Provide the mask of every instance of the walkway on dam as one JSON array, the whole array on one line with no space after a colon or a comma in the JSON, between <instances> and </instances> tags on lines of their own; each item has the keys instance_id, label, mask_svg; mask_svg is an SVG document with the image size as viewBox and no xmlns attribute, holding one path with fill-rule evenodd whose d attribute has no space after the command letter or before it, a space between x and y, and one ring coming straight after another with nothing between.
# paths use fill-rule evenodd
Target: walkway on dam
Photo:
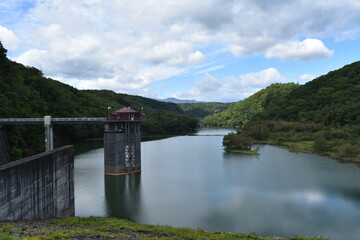
<instances>
[{"instance_id":1,"label":"walkway on dam","mask_svg":"<svg viewBox=\"0 0 360 240\"><path fill-rule=\"evenodd\" d=\"M45 129L45 152L53 150L54 141L53 138L53 124L84 124L105 123L110 121L105 117L94 117L72 118L53 118L50 116L44 116L44 118L0 118L0 125L22 125L39 124L44 125Z\"/></svg>"},{"instance_id":2,"label":"walkway on dam","mask_svg":"<svg viewBox=\"0 0 360 240\"><path fill-rule=\"evenodd\" d=\"M88 124L95 123L103 123L108 119L105 117L85 117L81 118L51 118L51 124L79 124L90 123ZM44 118L0 118L0 125L6 125L13 124L11 125L28 124L44 124Z\"/></svg>"}]
</instances>

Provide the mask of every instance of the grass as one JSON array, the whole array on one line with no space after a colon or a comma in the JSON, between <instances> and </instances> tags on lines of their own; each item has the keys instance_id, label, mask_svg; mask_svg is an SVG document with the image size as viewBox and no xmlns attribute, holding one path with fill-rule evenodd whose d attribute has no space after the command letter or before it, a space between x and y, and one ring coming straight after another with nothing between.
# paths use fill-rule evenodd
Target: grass
<instances>
[{"instance_id":1,"label":"grass","mask_svg":"<svg viewBox=\"0 0 360 240\"><path fill-rule=\"evenodd\" d=\"M230 152L241 153L251 155L261 155L257 152L248 150L244 150L230 149L231 150L227 150L225 151Z\"/></svg>"},{"instance_id":2,"label":"grass","mask_svg":"<svg viewBox=\"0 0 360 240\"><path fill-rule=\"evenodd\" d=\"M91 218L74 218L47 220L42 221L10 222L0 223L0 240L41 240L64 239L190 239L204 239L225 240L229 239L250 240L276 240L280 239L297 240L319 240L323 238L292 237L288 238L284 238L265 236L261 236L251 233L251 234L215 232L209 232L199 229L177 228L166 226L160 226L141 224L128 220L115 218L89 217Z\"/></svg>"}]
</instances>

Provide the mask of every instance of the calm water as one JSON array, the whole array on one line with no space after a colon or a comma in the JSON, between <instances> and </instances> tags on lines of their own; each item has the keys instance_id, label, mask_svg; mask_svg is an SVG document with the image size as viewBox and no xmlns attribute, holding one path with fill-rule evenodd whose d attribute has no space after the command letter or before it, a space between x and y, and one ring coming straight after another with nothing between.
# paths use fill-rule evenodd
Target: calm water
<instances>
[{"instance_id":1,"label":"calm water","mask_svg":"<svg viewBox=\"0 0 360 240\"><path fill-rule=\"evenodd\" d=\"M222 137L195 136L184 136L146 142L142 142L142 174L115 177L103 175L103 147L77 155L75 159L75 207L77 216L112 216L129 218L142 223L157 224L235 232L254 232L264 235L292 236L298 235L327 237L331 239L348 240L360 239L360 164L346 164L324 157L308 154L291 152L281 148L265 145L257 146L260 156L250 156L233 153L225 153L222 149ZM229 130L203 130L198 134L223 134Z\"/></svg>"}]
</instances>

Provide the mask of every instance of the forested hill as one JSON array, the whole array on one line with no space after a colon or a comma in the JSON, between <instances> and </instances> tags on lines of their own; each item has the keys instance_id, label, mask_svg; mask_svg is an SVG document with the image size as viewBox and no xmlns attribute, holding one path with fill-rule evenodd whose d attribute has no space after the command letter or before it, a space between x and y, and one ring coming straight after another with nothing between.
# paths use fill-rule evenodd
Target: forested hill
<instances>
[{"instance_id":1,"label":"forested hill","mask_svg":"<svg viewBox=\"0 0 360 240\"><path fill-rule=\"evenodd\" d=\"M360 124L360 62L354 62L338 70L330 72L328 74L315 79L295 89L289 93L287 97L279 101L274 100L269 102L264 106L266 110L263 117L266 119L281 119L293 121L298 121L303 120L318 123L322 123L326 125L335 125L342 126L346 124Z\"/></svg>"},{"instance_id":2,"label":"forested hill","mask_svg":"<svg viewBox=\"0 0 360 240\"><path fill-rule=\"evenodd\" d=\"M107 100L118 103L125 106L130 106L135 109L139 109L139 110L143 107L145 107L154 110L164 112L172 112L181 114L185 114L182 110L177 104L169 102L165 102L139 96L135 96L126 94L116 93L114 91L106 90L85 90L85 92L87 92Z\"/></svg>"},{"instance_id":3,"label":"forested hill","mask_svg":"<svg viewBox=\"0 0 360 240\"><path fill-rule=\"evenodd\" d=\"M266 110L266 106L271 102L276 101L282 101L293 90L299 87L299 85L292 83L282 84L274 84L266 88L261 90L249 97L244 100L231 104L226 109L219 113L211 115L203 119L203 123L206 125L218 126L240 127L245 124L255 116L262 113Z\"/></svg>"},{"instance_id":4,"label":"forested hill","mask_svg":"<svg viewBox=\"0 0 360 240\"><path fill-rule=\"evenodd\" d=\"M221 113L210 116L204 119L204 124L238 127L238 139L252 139L262 142L286 146L298 150L317 153L340 159L360 162L360 62L355 62L342 68L315 79L303 85L291 84L274 84L256 93L245 100L235 103Z\"/></svg>"},{"instance_id":5,"label":"forested hill","mask_svg":"<svg viewBox=\"0 0 360 240\"><path fill-rule=\"evenodd\" d=\"M184 112L186 114L193 117L199 118L203 118L210 115L221 112L225 109L229 107L232 103L209 102L208 102L203 102L205 103L177 103Z\"/></svg>"},{"instance_id":6,"label":"forested hill","mask_svg":"<svg viewBox=\"0 0 360 240\"><path fill-rule=\"evenodd\" d=\"M360 62L355 62L335 71L330 72L303 85L299 85L291 83L287 84L274 84L258 92L246 99L238 102L232 105L221 113L210 116L204 119L204 123L213 125L241 126L254 117L267 120L305 121L327 125L333 125L342 126L346 124L360 124Z\"/></svg>"},{"instance_id":7,"label":"forested hill","mask_svg":"<svg viewBox=\"0 0 360 240\"><path fill-rule=\"evenodd\" d=\"M44 77L41 71L35 68L22 65L8 59L6 55L6 49L0 44L0 118L27 117L43 117L48 114L54 117L101 117L106 116L109 105L113 111L123 107L130 107L136 110L145 112L146 117L142 127L143 132L158 134L173 134L193 131L197 124L196 119L183 115L184 114L179 106L173 103L166 103L147 98L122 94L118 94L112 91L102 90L79 90L68 85L52 79ZM34 154L43 150L44 140L43 126L24 126L18 127L10 126L6 126L6 128L12 148L12 155L15 159ZM102 137L103 125L89 125L72 125L62 126L58 125L54 126L55 144L66 143L83 138Z\"/></svg>"}]
</instances>

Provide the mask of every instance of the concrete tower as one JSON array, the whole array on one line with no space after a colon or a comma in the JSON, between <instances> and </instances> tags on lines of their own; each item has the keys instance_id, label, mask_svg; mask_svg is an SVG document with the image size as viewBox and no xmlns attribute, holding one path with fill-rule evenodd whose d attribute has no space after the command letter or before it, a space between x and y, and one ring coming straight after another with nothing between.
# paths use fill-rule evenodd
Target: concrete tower
<instances>
[{"instance_id":1,"label":"concrete tower","mask_svg":"<svg viewBox=\"0 0 360 240\"><path fill-rule=\"evenodd\" d=\"M130 173L141 172L141 153L140 149L141 145L141 134L140 130L141 114L133 109L127 108L122 108L122 109L112 112L108 116L105 124L104 141L104 160L105 166L104 170L106 175L121 175Z\"/></svg>"}]
</instances>

